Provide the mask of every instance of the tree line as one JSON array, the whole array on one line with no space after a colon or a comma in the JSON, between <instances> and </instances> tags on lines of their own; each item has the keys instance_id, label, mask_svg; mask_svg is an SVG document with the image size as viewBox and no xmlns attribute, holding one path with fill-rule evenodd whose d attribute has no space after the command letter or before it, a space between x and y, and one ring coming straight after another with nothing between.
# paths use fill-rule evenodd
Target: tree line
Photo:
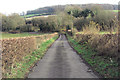
<instances>
[{"instance_id":1,"label":"tree line","mask_svg":"<svg viewBox=\"0 0 120 80\"><path fill-rule=\"evenodd\" d=\"M103 9L103 8L99 6L95 6L88 8L83 9L78 6L68 6L63 10L65 11L56 11L56 13L57 15L52 16L44 17L29 19L26 20L26 19L22 17L17 14L14 14L16 13L7 16L3 14L1 14L0 15L2 15L2 31L5 32L17 31L20 32L29 32L33 31L46 32L55 32L55 31L59 32L63 29L67 30L70 29L72 30L75 29L79 31L82 31L85 26L90 25L88 24L92 21L97 24L98 24L101 31L114 30L118 27L118 23L117 14L110 11L107 11Z\"/></svg>"}]
</instances>

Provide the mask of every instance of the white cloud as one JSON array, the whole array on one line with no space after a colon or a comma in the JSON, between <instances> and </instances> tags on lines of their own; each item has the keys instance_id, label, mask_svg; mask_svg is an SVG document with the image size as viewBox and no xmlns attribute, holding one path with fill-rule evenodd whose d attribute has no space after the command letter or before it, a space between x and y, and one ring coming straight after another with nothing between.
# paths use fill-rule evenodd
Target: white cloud
<instances>
[{"instance_id":1,"label":"white cloud","mask_svg":"<svg viewBox=\"0 0 120 80\"><path fill-rule=\"evenodd\" d=\"M114 4L118 4L119 0L1 0L0 3L1 3L0 6L0 12L5 13L3 14L8 14L16 12L17 13L19 13L23 11L31 10L36 9L40 7L42 7L54 5L58 5L71 4L78 4L93 3L105 3Z\"/></svg>"}]
</instances>

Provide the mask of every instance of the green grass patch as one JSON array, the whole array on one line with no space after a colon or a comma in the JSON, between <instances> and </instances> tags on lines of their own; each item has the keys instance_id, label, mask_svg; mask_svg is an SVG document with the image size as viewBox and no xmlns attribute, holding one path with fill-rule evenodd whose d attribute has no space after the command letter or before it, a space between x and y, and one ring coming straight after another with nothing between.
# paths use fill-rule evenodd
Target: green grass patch
<instances>
[{"instance_id":1,"label":"green grass patch","mask_svg":"<svg viewBox=\"0 0 120 80\"><path fill-rule=\"evenodd\" d=\"M43 35L43 33L37 34L24 33L19 33L15 34L9 33L2 33L2 39L9 38L22 37L35 36ZM0 39L1 39L1 38L0 37Z\"/></svg>"},{"instance_id":2,"label":"green grass patch","mask_svg":"<svg viewBox=\"0 0 120 80\"><path fill-rule=\"evenodd\" d=\"M43 14L28 14L30 15L25 15L26 19L28 17L40 16ZM22 17L24 17L23 15Z\"/></svg>"},{"instance_id":3,"label":"green grass patch","mask_svg":"<svg viewBox=\"0 0 120 80\"><path fill-rule=\"evenodd\" d=\"M110 34L110 32L98 32L101 34ZM116 34L116 32L112 32L112 34Z\"/></svg>"},{"instance_id":4,"label":"green grass patch","mask_svg":"<svg viewBox=\"0 0 120 80\"><path fill-rule=\"evenodd\" d=\"M103 31L99 32L99 34L109 34L111 33L106 31ZM76 33L78 34L85 34L82 32L83 31ZM112 32L112 34L116 34L116 32Z\"/></svg>"},{"instance_id":5,"label":"green grass patch","mask_svg":"<svg viewBox=\"0 0 120 80\"><path fill-rule=\"evenodd\" d=\"M115 13L120 12L120 10L104 10L106 11L115 12Z\"/></svg>"},{"instance_id":6,"label":"green grass patch","mask_svg":"<svg viewBox=\"0 0 120 80\"><path fill-rule=\"evenodd\" d=\"M45 52L52 43L56 40L58 36L54 37L51 39L41 44L39 49L36 50L31 54L24 57L23 56L23 60L20 62L15 63L15 66L17 67L13 68L12 67L11 74L6 74L6 77L9 78L24 78L26 73L28 73L30 68L35 64L35 62L41 59L41 57L43 57Z\"/></svg>"},{"instance_id":7,"label":"green grass patch","mask_svg":"<svg viewBox=\"0 0 120 80\"><path fill-rule=\"evenodd\" d=\"M116 12L120 12L120 10L112 10L110 11Z\"/></svg>"},{"instance_id":8,"label":"green grass patch","mask_svg":"<svg viewBox=\"0 0 120 80\"><path fill-rule=\"evenodd\" d=\"M118 68L118 62L113 58L111 59L108 57L96 55L98 53L96 52L86 44L84 44L82 45L75 41L71 36L67 35L68 40L73 47L84 59L92 68L100 74L104 76L106 78L116 78L117 76L117 79L119 74L118 71L119 73Z\"/></svg>"},{"instance_id":9,"label":"green grass patch","mask_svg":"<svg viewBox=\"0 0 120 80\"><path fill-rule=\"evenodd\" d=\"M120 10L111 10L114 12L120 12Z\"/></svg>"},{"instance_id":10,"label":"green grass patch","mask_svg":"<svg viewBox=\"0 0 120 80\"><path fill-rule=\"evenodd\" d=\"M38 16L50 15L52 14L44 13L42 14L31 14L25 15L25 18L28 18ZM23 15L22 17L24 17Z\"/></svg>"}]
</instances>

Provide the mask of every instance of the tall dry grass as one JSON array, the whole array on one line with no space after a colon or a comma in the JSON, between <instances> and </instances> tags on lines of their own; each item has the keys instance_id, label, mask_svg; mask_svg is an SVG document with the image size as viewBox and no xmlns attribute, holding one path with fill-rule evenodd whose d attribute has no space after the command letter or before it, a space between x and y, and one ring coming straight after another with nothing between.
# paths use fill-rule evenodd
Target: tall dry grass
<instances>
[{"instance_id":1,"label":"tall dry grass","mask_svg":"<svg viewBox=\"0 0 120 80\"><path fill-rule=\"evenodd\" d=\"M86 34L99 34L101 26L100 25L95 23L96 22L90 21L89 25L85 25L83 28L83 33Z\"/></svg>"}]
</instances>

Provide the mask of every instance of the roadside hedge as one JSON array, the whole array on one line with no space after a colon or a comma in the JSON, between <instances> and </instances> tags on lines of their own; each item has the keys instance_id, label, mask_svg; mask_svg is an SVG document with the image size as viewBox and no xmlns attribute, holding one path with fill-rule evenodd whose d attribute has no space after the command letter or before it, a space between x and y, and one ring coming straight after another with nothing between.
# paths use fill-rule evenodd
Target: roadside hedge
<instances>
[{"instance_id":1,"label":"roadside hedge","mask_svg":"<svg viewBox=\"0 0 120 80\"><path fill-rule=\"evenodd\" d=\"M105 56L113 58L111 57L118 57L118 45L119 47L118 42L118 34L101 34L103 35L99 34L76 34L75 40L78 42L80 43L78 44L86 44L92 48L93 48L94 52L95 51L99 53L97 55L101 56Z\"/></svg>"}]
</instances>

